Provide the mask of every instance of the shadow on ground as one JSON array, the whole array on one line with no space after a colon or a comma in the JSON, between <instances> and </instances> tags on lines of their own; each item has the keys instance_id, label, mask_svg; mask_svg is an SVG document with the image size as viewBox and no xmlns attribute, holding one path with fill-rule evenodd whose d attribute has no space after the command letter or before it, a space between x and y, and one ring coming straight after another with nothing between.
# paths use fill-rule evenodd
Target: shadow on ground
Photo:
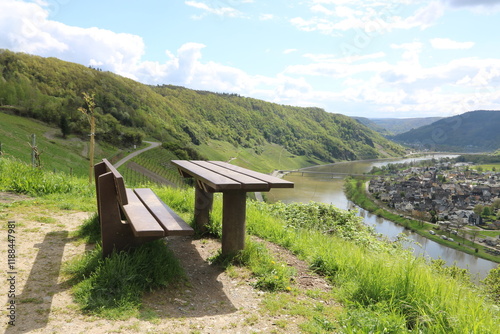
<instances>
[{"instance_id":1,"label":"shadow on ground","mask_svg":"<svg viewBox=\"0 0 500 334\"><path fill-rule=\"evenodd\" d=\"M43 328L47 325L51 311L53 297L54 295L67 289L67 285L57 283L64 250L66 244L72 240L68 238L68 231L46 233L43 243L35 244L34 247L39 249L35 260L28 278L21 294L16 295L16 326L9 326L5 333L26 333L38 329ZM30 305L30 309L36 311L31 313L25 305L34 304L38 307Z\"/></svg>"},{"instance_id":2,"label":"shadow on ground","mask_svg":"<svg viewBox=\"0 0 500 334\"><path fill-rule=\"evenodd\" d=\"M209 264L202 256L189 237L168 237L168 243L169 247L177 256L189 279L188 285L170 290L153 291L143 298L143 306L147 309L152 310L160 317L199 317L226 314L236 312L237 308L233 305L223 288L223 284L220 280L220 276L225 270L218 266Z\"/></svg>"}]
</instances>

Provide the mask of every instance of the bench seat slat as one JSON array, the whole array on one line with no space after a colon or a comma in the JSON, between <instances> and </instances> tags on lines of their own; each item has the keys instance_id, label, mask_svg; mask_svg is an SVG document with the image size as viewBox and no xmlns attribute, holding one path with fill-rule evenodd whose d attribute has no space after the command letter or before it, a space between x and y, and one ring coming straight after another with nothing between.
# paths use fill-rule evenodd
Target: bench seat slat
<instances>
[{"instance_id":1,"label":"bench seat slat","mask_svg":"<svg viewBox=\"0 0 500 334\"><path fill-rule=\"evenodd\" d=\"M134 190L134 192L149 210L156 219L163 227L167 236L174 235L190 235L194 234L194 230L186 223L169 207L162 201L158 197L150 188L139 188Z\"/></svg>"},{"instance_id":2,"label":"bench seat slat","mask_svg":"<svg viewBox=\"0 0 500 334\"><path fill-rule=\"evenodd\" d=\"M139 237L161 237L165 236L165 232L163 228L159 225L155 218L148 210L141 201L132 190L127 188L126 193L128 200L128 204L122 206L124 212L127 218L127 220L131 226L135 235Z\"/></svg>"}]
</instances>

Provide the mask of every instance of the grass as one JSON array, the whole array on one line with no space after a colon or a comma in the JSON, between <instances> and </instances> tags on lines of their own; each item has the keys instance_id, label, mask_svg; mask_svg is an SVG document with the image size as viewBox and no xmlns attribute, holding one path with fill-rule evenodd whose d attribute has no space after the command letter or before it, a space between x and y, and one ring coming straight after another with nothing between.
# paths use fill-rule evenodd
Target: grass
<instances>
[{"instance_id":1,"label":"grass","mask_svg":"<svg viewBox=\"0 0 500 334\"><path fill-rule=\"evenodd\" d=\"M133 316L139 317L141 304L141 297L144 292L169 286L175 282L185 280L185 275L178 261L162 240L147 243L129 252L112 253L109 257L102 259L102 248L98 245L91 251L74 259L65 266L64 272L77 282L72 289L76 301L80 304L83 311L109 319L127 319Z\"/></svg>"},{"instance_id":2,"label":"grass","mask_svg":"<svg viewBox=\"0 0 500 334\"><path fill-rule=\"evenodd\" d=\"M496 171L496 172L500 171L500 164L496 163L498 164L488 164L474 165L472 168L476 170L482 170L483 172L492 171Z\"/></svg>"},{"instance_id":3,"label":"grass","mask_svg":"<svg viewBox=\"0 0 500 334\"><path fill-rule=\"evenodd\" d=\"M98 215L94 214L81 225L74 236L88 244L96 244L95 248L72 260L65 264L63 272L69 277L73 285L73 296L84 312L109 319L127 319L133 316L139 317L142 311L141 297L143 293L154 289L167 287L171 285L185 281L185 274L177 259L162 240L147 243L128 252L112 253L112 255L104 259L102 257L102 249L100 245L100 229Z\"/></svg>"},{"instance_id":4,"label":"grass","mask_svg":"<svg viewBox=\"0 0 500 334\"><path fill-rule=\"evenodd\" d=\"M314 230L289 228L278 217L254 220L249 218L255 215L262 217L263 206L255 205L256 211L251 205L248 210L248 225L251 232L278 244L285 246L301 258L306 260L319 273L326 276L334 287L334 292L338 299L346 305L345 312L339 316L339 325L347 332L354 332L362 325L360 332L371 332L376 333L383 328L393 328L389 332L398 333L402 329L413 332L446 333L472 333L493 332L499 325L499 310L482 298L479 289L435 270L422 259L417 259L405 252L391 251L390 248L372 251L380 246L369 246L356 243L334 235L329 235Z\"/></svg>"},{"instance_id":5,"label":"grass","mask_svg":"<svg viewBox=\"0 0 500 334\"><path fill-rule=\"evenodd\" d=\"M255 287L261 290L274 292L281 291L292 291L291 282L295 274L295 270L287 266L286 263L276 260L263 243L254 241L247 237L245 243L245 249L239 253L235 257L227 258L223 257L220 252L210 259L213 263L221 264L227 268L234 265L243 266L247 267L253 274L256 278Z\"/></svg>"},{"instance_id":6,"label":"grass","mask_svg":"<svg viewBox=\"0 0 500 334\"><path fill-rule=\"evenodd\" d=\"M61 173L54 173L44 170L32 167L29 165L13 159L5 159L3 157L0 161L0 189L7 191L34 196L38 196L54 194L72 194L76 193L81 195L90 197L93 193L93 187L83 180L82 178L74 177Z\"/></svg>"},{"instance_id":7,"label":"grass","mask_svg":"<svg viewBox=\"0 0 500 334\"><path fill-rule=\"evenodd\" d=\"M88 244L97 244L100 240L101 236L99 218L96 212L90 217L84 221L77 231L74 234L75 237L79 239Z\"/></svg>"}]
</instances>

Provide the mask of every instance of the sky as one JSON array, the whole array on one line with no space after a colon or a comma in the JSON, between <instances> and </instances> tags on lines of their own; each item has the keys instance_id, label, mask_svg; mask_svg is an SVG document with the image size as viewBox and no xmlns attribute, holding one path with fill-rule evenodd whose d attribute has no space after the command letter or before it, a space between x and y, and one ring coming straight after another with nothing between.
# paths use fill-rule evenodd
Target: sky
<instances>
[{"instance_id":1,"label":"sky","mask_svg":"<svg viewBox=\"0 0 500 334\"><path fill-rule=\"evenodd\" d=\"M450 116L481 109L500 110L500 0L167 0L31 0L0 0L0 48L69 61L110 71L146 84L156 85L169 84L221 93L232 93L286 105L319 107L329 112L373 118L394 118Z\"/></svg>"}]
</instances>

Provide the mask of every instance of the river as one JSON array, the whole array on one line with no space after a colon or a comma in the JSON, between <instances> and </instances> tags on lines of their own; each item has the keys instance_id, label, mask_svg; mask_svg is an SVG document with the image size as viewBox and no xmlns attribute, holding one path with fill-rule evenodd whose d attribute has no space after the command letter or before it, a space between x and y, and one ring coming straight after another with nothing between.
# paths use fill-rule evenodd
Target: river
<instances>
[{"instance_id":1,"label":"river","mask_svg":"<svg viewBox=\"0 0 500 334\"><path fill-rule=\"evenodd\" d=\"M376 231L392 239L401 233L405 233L414 242L405 246L413 248L414 255L446 260L447 265L455 264L460 267L469 269L472 275L479 279L484 278L492 268L496 268L498 264L444 246L405 229L401 226L363 210L347 199L343 191L344 177L340 176L328 176L324 174L289 174L284 178L295 183L295 187L291 189L273 189L267 196L270 202L281 201L285 203L298 202L308 202L313 201L332 204L341 209L357 209L365 224L373 226ZM307 171L360 174L368 172L375 166L379 167L391 163L398 163L422 160L427 160L431 158L450 157L449 155L434 155L436 156L404 159L344 162L335 164L310 167Z\"/></svg>"}]
</instances>

